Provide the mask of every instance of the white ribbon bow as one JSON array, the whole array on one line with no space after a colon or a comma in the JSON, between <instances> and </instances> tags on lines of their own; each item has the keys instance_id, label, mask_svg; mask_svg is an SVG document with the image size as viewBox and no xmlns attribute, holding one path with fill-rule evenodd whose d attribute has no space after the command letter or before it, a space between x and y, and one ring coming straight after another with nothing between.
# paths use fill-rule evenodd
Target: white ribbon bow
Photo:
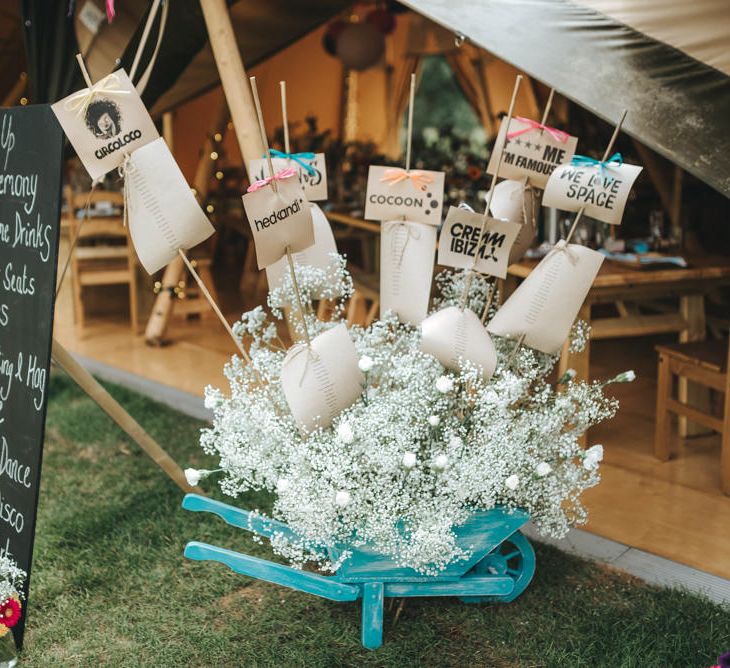
<instances>
[{"instance_id":1,"label":"white ribbon bow","mask_svg":"<svg viewBox=\"0 0 730 668\"><path fill-rule=\"evenodd\" d=\"M70 96L64 103L64 108L68 111L77 111L78 116L83 117L94 98L98 95L123 95L131 93L128 90L120 89L120 80L116 73L112 73L89 88L85 88Z\"/></svg>"}]
</instances>

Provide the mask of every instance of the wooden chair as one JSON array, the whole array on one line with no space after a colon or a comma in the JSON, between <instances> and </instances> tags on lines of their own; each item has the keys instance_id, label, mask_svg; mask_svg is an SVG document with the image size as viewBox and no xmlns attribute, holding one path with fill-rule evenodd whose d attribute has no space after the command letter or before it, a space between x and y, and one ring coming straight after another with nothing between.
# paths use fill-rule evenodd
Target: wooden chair
<instances>
[{"instance_id":1,"label":"wooden chair","mask_svg":"<svg viewBox=\"0 0 730 668\"><path fill-rule=\"evenodd\" d=\"M670 424L670 412L687 418L721 434L721 485L724 493L730 495L730 374L728 374L728 343L720 341L695 342L656 346L659 358L654 452L657 458L666 461L670 457L668 440ZM677 376L712 389L724 394L724 409L722 418L714 416L673 398L672 394L673 376Z\"/></svg>"},{"instance_id":2,"label":"wooden chair","mask_svg":"<svg viewBox=\"0 0 730 668\"><path fill-rule=\"evenodd\" d=\"M123 194L119 192L103 191L94 191L90 193L74 193L67 187L66 194L68 209L70 237L73 241L78 234L78 241L72 255L71 262L74 308L74 319L82 329L85 325L85 313L82 293L84 288L92 286L128 285L131 328L136 333L138 329L136 264L136 257L121 215L106 217L91 217L87 220L77 217L78 212L83 210L88 200L91 206L99 202L109 202L119 207L123 207Z\"/></svg>"}]
</instances>

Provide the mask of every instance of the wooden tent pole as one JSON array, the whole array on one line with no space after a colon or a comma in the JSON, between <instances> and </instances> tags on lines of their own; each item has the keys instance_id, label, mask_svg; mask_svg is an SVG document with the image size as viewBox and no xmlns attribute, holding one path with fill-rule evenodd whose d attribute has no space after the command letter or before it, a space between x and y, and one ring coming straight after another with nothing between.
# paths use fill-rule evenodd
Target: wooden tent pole
<instances>
[{"instance_id":1,"label":"wooden tent pole","mask_svg":"<svg viewBox=\"0 0 730 668\"><path fill-rule=\"evenodd\" d=\"M185 270L184 260L178 255L167 265L161 281L162 288L157 296L145 330L145 341L150 345L162 345L167 327L174 308L175 296L170 288L176 286L182 280ZM204 143L200 159L198 163L193 181L193 187L198 200L202 205L207 197L210 180L215 162L210 159L210 154L214 147L213 136L217 134L224 135L229 116L225 98L221 98L217 112L209 134ZM165 137L172 151L171 140Z\"/></svg>"},{"instance_id":2,"label":"wooden tent pole","mask_svg":"<svg viewBox=\"0 0 730 668\"><path fill-rule=\"evenodd\" d=\"M264 148L259 134L257 117L251 92L241 56L234 34L225 0L199 0L202 10L214 56L240 149L244 168L248 174L248 165L251 160L261 158L264 154Z\"/></svg>"},{"instance_id":3,"label":"wooden tent pole","mask_svg":"<svg viewBox=\"0 0 730 668\"><path fill-rule=\"evenodd\" d=\"M154 462L185 492L191 492L202 493L199 489L188 484L183 471L166 452L125 410L82 365L78 363L70 353L54 338L52 345L52 356L54 360L111 418L131 439L135 441Z\"/></svg>"}]
</instances>

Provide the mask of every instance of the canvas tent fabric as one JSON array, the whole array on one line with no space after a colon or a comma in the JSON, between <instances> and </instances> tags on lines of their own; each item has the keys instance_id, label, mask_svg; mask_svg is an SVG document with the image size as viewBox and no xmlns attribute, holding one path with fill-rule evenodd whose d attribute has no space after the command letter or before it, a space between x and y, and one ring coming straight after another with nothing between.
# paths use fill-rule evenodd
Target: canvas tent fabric
<instances>
[{"instance_id":1,"label":"canvas tent fabric","mask_svg":"<svg viewBox=\"0 0 730 668\"><path fill-rule=\"evenodd\" d=\"M629 112L623 130L730 198L730 30L722 29L730 19L730 4L725 0L667 0L636 3L618 0L491 0L487 3L476 3L471 0L403 0L405 4L458 35L491 52L609 122L615 122L625 107ZM641 5L644 11L632 10L631 5ZM703 33L711 43L703 44Z\"/></svg>"},{"instance_id":2,"label":"canvas tent fabric","mask_svg":"<svg viewBox=\"0 0 730 668\"><path fill-rule=\"evenodd\" d=\"M176 0L170 4L164 38L149 82L143 94L143 98L154 117L218 85L218 72L209 43L199 0ZM289 0L268 0L264 3L253 0L228 0L231 20L245 66L251 67L273 55L331 18L351 4L346 0L314 0L310 2L293 2ZM116 58L121 50L106 47L109 42L126 44L120 64L129 68L133 60L150 6L149 0L126 0L119 4L120 14L111 25L103 24L98 33L92 37L76 18L80 43L92 76L102 76L117 67ZM143 72L152 53L160 19L158 14L138 69Z\"/></svg>"}]
</instances>

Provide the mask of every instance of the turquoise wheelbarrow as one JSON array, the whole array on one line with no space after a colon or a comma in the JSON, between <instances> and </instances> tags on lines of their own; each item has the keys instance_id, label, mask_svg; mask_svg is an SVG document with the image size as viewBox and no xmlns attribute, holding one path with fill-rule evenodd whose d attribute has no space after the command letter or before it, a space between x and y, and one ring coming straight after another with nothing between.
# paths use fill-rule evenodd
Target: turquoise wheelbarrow
<instances>
[{"instance_id":1,"label":"turquoise wheelbarrow","mask_svg":"<svg viewBox=\"0 0 730 668\"><path fill-rule=\"evenodd\" d=\"M474 512L467 522L455 529L460 546L472 552L470 559L450 565L437 576L425 576L412 569L398 566L388 557L361 547L351 549L352 553L332 577L304 571L205 543L189 542L183 554L191 560L220 562L237 573L336 601L355 601L362 598L362 645L371 650L382 645L384 598L389 597L457 597L465 603L496 602L511 602L526 589L535 572L535 554L530 542L519 530L529 519L527 512L495 509ZM285 524L199 495L187 494L181 507L192 512L207 512L218 516L229 524L268 538L276 532L295 539L296 533ZM337 558L338 550L331 550L333 559Z\"/></svg>"}]
</instances>

